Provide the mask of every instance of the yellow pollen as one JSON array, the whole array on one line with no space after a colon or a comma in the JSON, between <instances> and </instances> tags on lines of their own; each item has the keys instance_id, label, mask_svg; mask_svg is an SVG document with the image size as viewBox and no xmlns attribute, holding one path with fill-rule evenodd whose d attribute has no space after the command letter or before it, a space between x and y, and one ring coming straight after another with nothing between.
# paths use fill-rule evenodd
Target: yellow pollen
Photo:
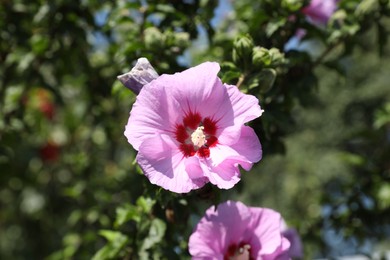
<instances>
[{"instance_id":1,"label":"yellow pollen","mask_svg":"<svg viewBox=\"0 0 390 260\"><path fill-rule=\"evenodd\" d=\"M194 146L198 148L202 147L206 142L206 137L203 131L204 127L203 126L199 126L191 135L191 140Z\"/></svg>"}]
</instances>

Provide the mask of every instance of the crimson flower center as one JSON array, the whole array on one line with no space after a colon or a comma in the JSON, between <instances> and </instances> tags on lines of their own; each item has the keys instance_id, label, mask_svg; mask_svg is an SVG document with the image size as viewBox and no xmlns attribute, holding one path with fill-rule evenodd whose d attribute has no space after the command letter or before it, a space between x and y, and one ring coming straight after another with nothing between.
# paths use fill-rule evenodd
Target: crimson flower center
<instances>
[{"instance_id":1,"label":"crimson flower center","mask_svg":"<svg viewBox=\"0 0 390 260\"><path fill-rule=\"evenodd\" d=\"M217 128L216 121L208 117L203 118L199 113L190 112L184 116L182 124L176 124L175 131L175 138L179 144L179 148L185 157L188 157L196 155L202 158L208 158L210 155L210 147L214 147L218 141L216 134Z\"/></svg>"}]
</instances>

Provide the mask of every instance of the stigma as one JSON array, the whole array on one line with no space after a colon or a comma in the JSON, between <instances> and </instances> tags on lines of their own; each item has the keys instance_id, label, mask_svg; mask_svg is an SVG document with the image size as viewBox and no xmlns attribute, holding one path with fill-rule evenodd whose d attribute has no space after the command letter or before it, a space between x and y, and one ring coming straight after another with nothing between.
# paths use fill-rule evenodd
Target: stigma
<instances>
[{"instance_id":1,"label":"stigma","mask_svg":"<svg viewBox=\"0 0 390 260\"><path fill-rule=\"evenodd\" d=\"M204 133L204 128L203 126L199 126L191 135L191 140L195 148L199 149L201 147L206 143L206 135Z\"/></svg>"}]
</instances>

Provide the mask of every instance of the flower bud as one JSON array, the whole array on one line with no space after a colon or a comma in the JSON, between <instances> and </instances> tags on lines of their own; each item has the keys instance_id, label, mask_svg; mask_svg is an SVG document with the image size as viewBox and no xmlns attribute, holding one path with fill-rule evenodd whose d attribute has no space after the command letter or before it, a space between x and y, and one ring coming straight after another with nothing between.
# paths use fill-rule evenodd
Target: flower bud
<instances>
[{"instance_id":1,"label":"flower bud","mask_svg":"<svg viewBox=\"0 0 390 260\"><path fill-rule=\"evenodd\" d=\"M120 75L117 77L122 84L126 87L134 92L134 93L138 95L141 90L143 86L157 78L158 78L158 74L150 63L146 58L139 58L137 61L136 65L134 66L130 72Z\"/></svg>"},{"instance_id":2,"label":"flower bud","mask_svg":"<svg viewBox=\"0 0 390 260\"><path fill-rule=\"evenodd\" d=\"M247 35L236 38L233 45L233 60L237 65L241 66L245 66L252 58L252 51L254 44L252 38L248 35Z\"/></svg>"},{"instance_id":3,"label":"flower bud","mask_svg":"<svg viewBox=\"0 0 390 260\"><path fill-rule=\"evenodd\" d=\"M286 62L285 58L284 53L280 52L280 50L276 48L271 48L269 51L270 57L271 55L272 65L274 66L278 66Z\"/></svg>"},{"instance_id":4,"label":"flower bud","mask_svg":"<svg viewBox=\"0 0 390 260\"><path fill-rule=\"evenodd\" d=\"M269 52L266 48L260 47L256 47L254 48L253 49L253 55L252 60L254 65L257 66L261 67L270 65L271 63L271 58Z\"/></svg>"},{"instance_id":5,"label":"flower bud","mask_svg":"<svg viewBox=\"0 0 390 260\"><path fill-rule=\"evenodd\" d=\"M274 67L284 63L285 62L285 58L283 53L281 53L279 49L275 48L268 49L261 47L256 47L254 48L253 49L253 54L252 61L255 66L263 68L264 67Z\"/></svg>"},{"instance_id":6,"label":"flower bud","mask_svg":"<svg viewBox=\"0 0 390 260\"><path fill-rule=\"evenodd\" d=\"M188 33L184 32L176 32L175 31L174 36L175 45L181 48L185 48L189 46L190 42L190 35Z\"/></svg>"},{"instance_id":7,"label":"flower bud","mask_svg":"<svg viewBox=\"0 0 390 260\"><path fill-rule=\"evenodd\" d=\"M163 34L158 28L154 27L148 27L150 28L146 28L144 32L144 37L145 47L148 49L159 49L164 48L166 41L166 35Z\"/></svg>"}]
</instances>

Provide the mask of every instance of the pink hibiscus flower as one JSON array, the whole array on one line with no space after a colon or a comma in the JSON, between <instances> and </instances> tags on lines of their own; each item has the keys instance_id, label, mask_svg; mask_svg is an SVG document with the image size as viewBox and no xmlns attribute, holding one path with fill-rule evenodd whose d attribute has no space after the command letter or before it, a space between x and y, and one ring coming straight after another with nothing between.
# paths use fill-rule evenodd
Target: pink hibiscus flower
<instances>
[{"instance_id":1,"label":"pink hibiscus flower","mask_svg":"<svg viewBox=\"0 0 390 260\"><path fill-rule=\"evenodd\" d=\"M233 187L240 179L239 164L248 171L254 162L258 162L262 155L261 145L253 129L243 124L260 116L262 112L256 97L241 93L236 86L223 84L217 76L220 68L217 63L207 62L174 75L162 75L144 86L139 94L133 107L124 133L130 143L138 152L137 161L144 172L151 182L173 192L182 193L202 187L205 183L210 182L220 188L227 189Z\"/></svg>"},{"instance_id":2,"label":"pink hibiscus flower","mask_svg":"<svg viewBox=\"0 0 390 260\"><path fill-rule=\"evenodd\" d=\"M289 242L282 234L282 219L280 214L270 209L262 208L248 207L240 202L228 201L221 204L216 208L213 206L208 209L205 215L196 226L195 230L189 238L189 251L193 258L191 259L236 259L259 259L266 260L279 259L277 260L290 259L287 253L290 246Z\"/></svg>"},{"instance_id":3,"label":"pink hibiscus flower","mask_svg":"<svg viewBox=\"0 0 390 260\"><path fill-rule=\"evenodd\" d=\"M333 14L337 8L337 6L338 0L312 0L309 5L302 10L303 13L308 17L311 22L317 25L326 25L328 21Z\"/></svg>"},{"instance_id":4,"label":"pink hibiscus flower","mask_svg":"<svg viewBox=\"0 0 390 260\"><path fill-rule=\"evenodd\" d=\"M306 14L306 19L310 22L318 27L326 26L329 20L336 10L337 10L338 0L312 0L309 5L302 9L302 13ZM320 41L316 39L303 40L306 34L307 33L305 29L298 29L293 37L290 38L284 47L284 51L287 52L291 50L295 50L308 52L312 57L316 57L322 53L324 47Z\"/></svg>"}]
</instances>

